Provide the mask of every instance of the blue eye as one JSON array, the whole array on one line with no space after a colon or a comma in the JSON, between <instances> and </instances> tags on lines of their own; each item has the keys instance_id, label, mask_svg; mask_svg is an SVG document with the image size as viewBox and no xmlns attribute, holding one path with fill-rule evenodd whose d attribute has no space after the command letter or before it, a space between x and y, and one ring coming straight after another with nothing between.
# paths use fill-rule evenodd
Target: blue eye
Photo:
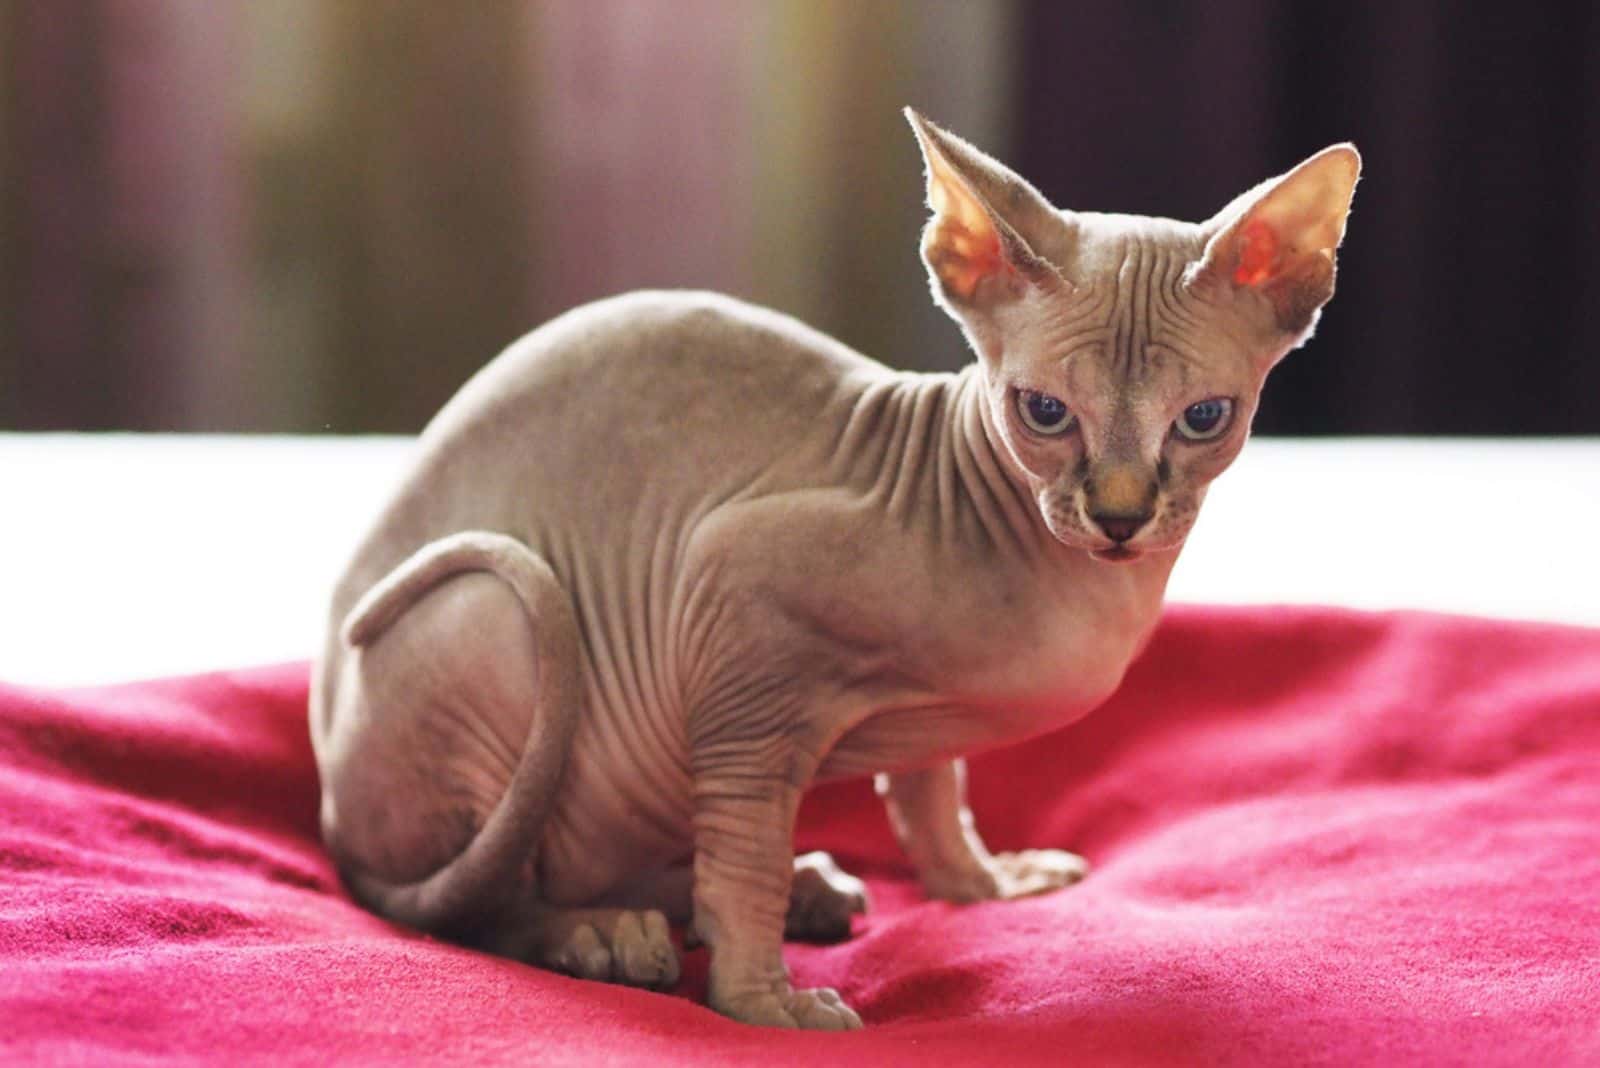
<instances>
[{"instance_id":1,"label":"blue eye","mask_svg":"<svg viewBox=\"0 0 1600 1068\"><path fill-rule=\"evenodd\" d=\"M1048 394L1021 389L1017 395L1017 407L1020 418L1028 429L1043 436L1053 436L1062 434L1071 427L1074 421L1072 414L1063 401Z\"/></svg>"},{"instance_id":2,"label":"blue eye","mask_svg":"<svg viewBox=\"0 0 1600 1068\"><path fill-rule=\"evenodd\" d=\"M1176 430L1183 437L1192 441L1202 441L1216 438L1227 428L1233 409L1233 400L1226 398L1211 398L1189 406L1174 424Z\"/></svg>"}]
</instances>

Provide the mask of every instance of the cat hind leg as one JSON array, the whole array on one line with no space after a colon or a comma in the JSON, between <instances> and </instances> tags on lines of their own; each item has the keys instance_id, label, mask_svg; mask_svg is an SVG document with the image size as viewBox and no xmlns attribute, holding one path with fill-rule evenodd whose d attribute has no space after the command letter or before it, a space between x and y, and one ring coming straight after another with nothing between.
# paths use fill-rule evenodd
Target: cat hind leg
<instances>
[{"instance_id":1,"label":"cat hind leg","mask_svg":"<svg viewBox=\"0 0 1600 1068\"><path fill-rule=\"evenodd\" d=\"M817 851L795 857L784 938L810 942L838 942L850 937L851 917L870 909L870 900L863 881L841 870L829 853ZM692 867L685 862L636 877L625 889L606 897L604 904L660 911L673 924L688 925L684 943L689 949L699 945L692 928Z\"/></svg>"},{"instance_id":2,"label":"cat hind leg","mask_svg":"<svg viewBox=\"0 0 1600 1068\"><path fill-rule=\"evenodd\" d=\"M842 871L828 852L817 851L795 857L795 867L785 928L785 938L814 942L837 942L850 938L852 916L867 911L871 904L864 884L860 879Z\"/></svg>"}]
</instances>

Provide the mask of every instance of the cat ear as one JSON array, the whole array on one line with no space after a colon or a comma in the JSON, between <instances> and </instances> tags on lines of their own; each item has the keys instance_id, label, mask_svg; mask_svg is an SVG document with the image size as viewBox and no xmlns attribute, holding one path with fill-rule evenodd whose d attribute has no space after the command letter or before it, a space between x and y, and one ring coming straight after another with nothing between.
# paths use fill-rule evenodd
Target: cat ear
<instances>
[{"instance_id":1,"label":"cat ear","mask_svg":"<svg viewBox=\"0 0 1600 1068\"><path fill-rule=\"evenodd\" d=\"M1190 280L1255 290L1271 301L1279 329L1296 334L1310 328L1319 309L1334 294L1335 252L1342 241L1354 191L1361 169L1361 158L1353 145L1346 143L1326 148L1280 177L1266 181L1228 204L1207 226L1215 229L1198 264L1191 271Z\"/></svg>"},{"instance_id":2,"label":"cat ear","mask_svg":"<svg viewBox=\"0 0 1600 1068\"><path fill-rule=\"evenodd\" d=\"M909 107L904 112L917 138L926 167L927 199L932 215L923 232L921 247L937 299L953 312L990 306L1018 296L1027 285L1065 285L1064 280L1030 243L1029 237L1044 239L1064 225L1054 208L1023 179L973 146L933 124Z\"/></svg>"}]
</instances>

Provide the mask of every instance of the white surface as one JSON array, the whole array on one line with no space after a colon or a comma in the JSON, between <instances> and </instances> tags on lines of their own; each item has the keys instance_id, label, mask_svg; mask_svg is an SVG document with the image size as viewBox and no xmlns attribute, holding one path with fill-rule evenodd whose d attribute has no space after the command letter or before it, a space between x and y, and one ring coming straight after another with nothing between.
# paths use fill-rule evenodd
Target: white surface
<instances>
[{"instance_id":1,"label":"white surface","mask_svg":"<svg viewBox=\"0 0 1600 1068\"><path fill-rule=\"evenodd\" d=\"M0 435L0 505L7 513L0 527L0 682L75 686L310 657L320 640L325 599L345 561L393 486L409 455L409 439L92 435Z\"/></svg>"},{"instance_id":2,"label":"white surface","mask_svg":"<svg viewBox=\"0 0 1600 1068\"><path fill-rule=\"evenodd\" d=\"M0 681L53 685L88 684L310 657L318 641L327 590L409 458L410 439L40 435L0 436ZM1215 485L1172 580L1170 600L1213 602L1327 603L1374 609L1405 607L1600 625L1600 441L1257 440Z\"/></svg>"}]
</instances>

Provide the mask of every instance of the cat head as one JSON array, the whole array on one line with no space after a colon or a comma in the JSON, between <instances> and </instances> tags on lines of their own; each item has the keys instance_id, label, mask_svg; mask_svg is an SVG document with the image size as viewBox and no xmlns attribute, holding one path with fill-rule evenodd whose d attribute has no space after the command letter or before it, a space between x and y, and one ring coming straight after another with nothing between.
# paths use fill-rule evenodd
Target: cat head
<instances>
[{"instance_id":1,"label":"cat head","mask_svg":"<svg viewBox=\"0 0 1600 1068\"><path fill-rule=\"evenodd\" d=\"M1205 223L1059 210L1005 166L907 108L925 162L930 216L921 243L935 300L957 320L978 357L985 391L986 425L998 451L1032 490L1048 529L1062 542L1109 561L1134 560L1144 552L1179 548L1187 536L1209 483L1230 464L1245 441L1264 379L1278 360L1309 337L1334 288L1335 261L1360 169L1360 156L1350 144L1335 145L1241 195Z\"/></svg>"}]
</instances>

